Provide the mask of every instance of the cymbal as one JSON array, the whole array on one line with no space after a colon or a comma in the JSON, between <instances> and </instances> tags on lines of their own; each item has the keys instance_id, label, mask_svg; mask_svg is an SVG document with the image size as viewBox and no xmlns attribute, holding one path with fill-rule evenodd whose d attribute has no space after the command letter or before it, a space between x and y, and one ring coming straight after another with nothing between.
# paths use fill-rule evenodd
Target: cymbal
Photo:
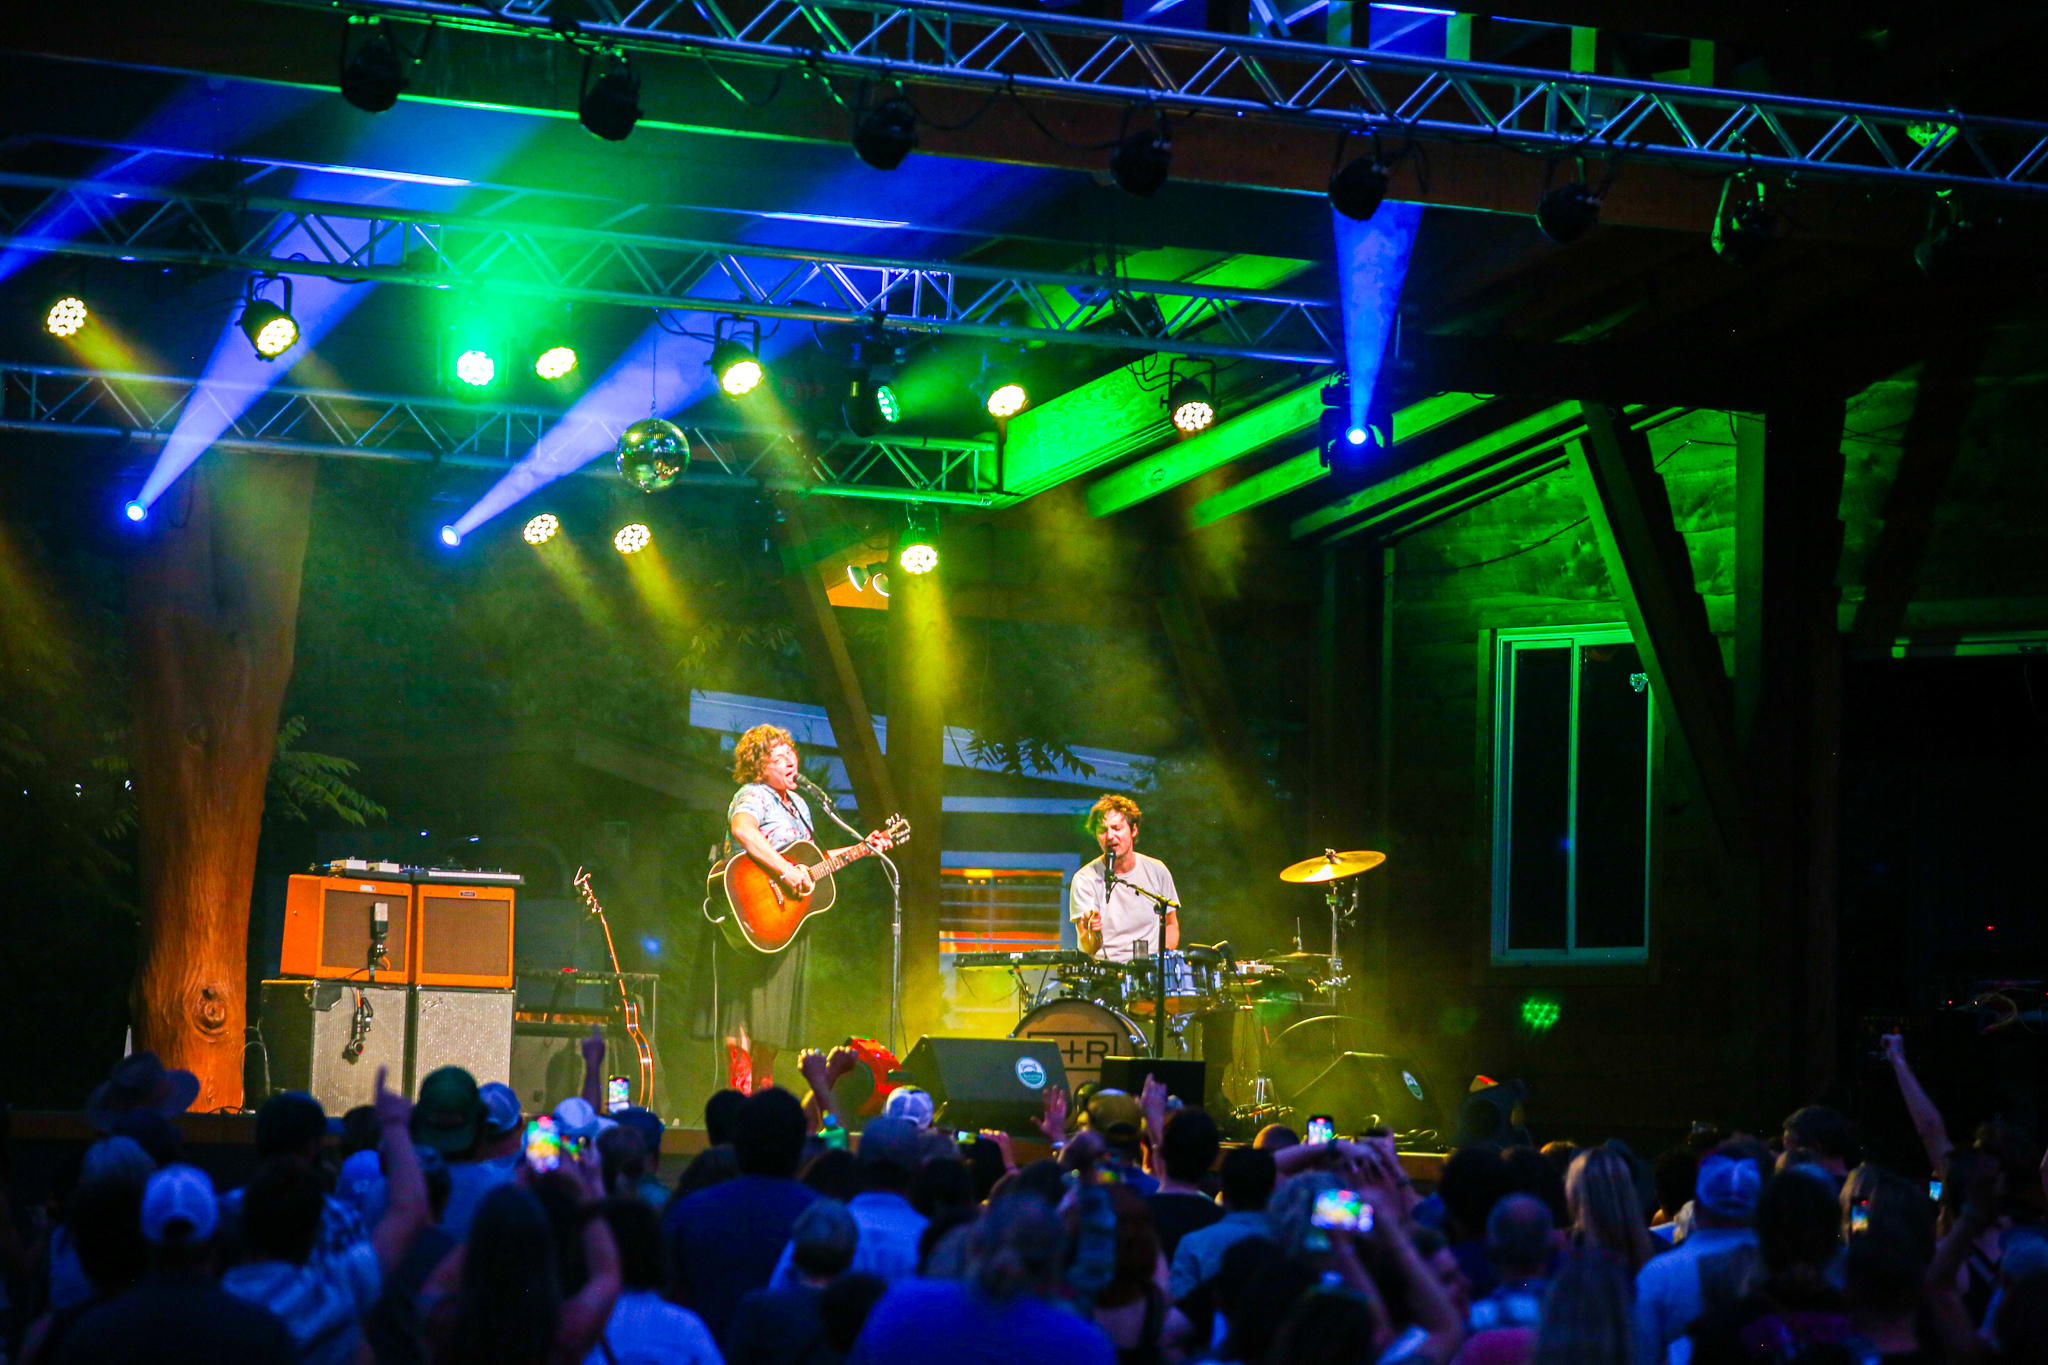
<instances>
[{"instance_id":1,"label":"cymbal","mask_svg":"<svg viewBox=\"0 0 2048 1365\"><path fill-rule=\"evenodd\" d=\"M1328 851L1324 854L1295 863L1282 870L1279 879L1291 883L1322 883L1349 877L1379 866L1387 859L1384 853L1369 849L1343 852Z\"/></svg>"},{"instance_id":2,"label":"cymbal","mask_svg":"<svg viewBox=\"0 0 2048 1365\"><path fill-rule=\"evenodd\" d=\"M1287 968L1327 968L1330 958L1330 954L1305 951L1299 951L1264 959L1270 963Z\"/></svg>"}]
</instances>

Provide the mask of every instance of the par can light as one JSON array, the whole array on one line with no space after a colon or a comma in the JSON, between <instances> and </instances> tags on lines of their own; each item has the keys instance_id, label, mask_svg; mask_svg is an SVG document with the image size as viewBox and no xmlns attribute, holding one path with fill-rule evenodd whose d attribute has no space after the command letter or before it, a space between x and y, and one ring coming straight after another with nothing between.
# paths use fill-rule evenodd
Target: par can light
<instances>
[{"instance_id":1,"label":"par can light","mask_svg":"<svg viewBox=\"0 0 2048 1365\"><path fill-rule=\"evenodd\" d=\"M621 555L629 555L639 552L651 544L651 529L642 523L632 523L621 528L613 538L613 546Z\"/></svg>"},{"instance_id":2,"label":"par can light","mask_svg":"<svg viewBox=\"0 0 2048 1365\"><path fill-rule=\"evenodd\" d=\"M87 306L81 298L74 296L65 296L55 301L46 312L44 327L48 333L59 338L68 338L78 333L86 323L90 315Z\"/></svg>"},{"instance_id":3,"label":"par can light","mask_svg":"<svg viewBox=\"0 0 2048 1365\"><path fill-rule=\"evenodd\" d=\"M561 523L558 517L551 513L541 513L531 518L523 528L522 536L526 543L538 546L552 539L559 532Z\"/></svg>"},{"instance_id":4,"label":"par can light","mask_svg":"<svg viewBox=\"0 0 2048 1365\"><path fill-rule=\"evenodd\" d=\"M578 362L577 352L571 347L563 345L547 349L536 358L534 366L536 375L543 380L553 381L564 378L576 370Z\"/></svg>"}]
</instances>

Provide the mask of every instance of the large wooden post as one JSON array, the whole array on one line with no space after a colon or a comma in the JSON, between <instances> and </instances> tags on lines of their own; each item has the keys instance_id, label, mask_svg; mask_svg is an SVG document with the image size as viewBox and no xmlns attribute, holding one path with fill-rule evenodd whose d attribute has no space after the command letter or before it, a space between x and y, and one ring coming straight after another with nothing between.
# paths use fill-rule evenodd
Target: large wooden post
<instances>
[{"instance_id":1,"label":"large wooden post","mask_svg":"<svg viewBox=\"0 0 2048 1365\"><path fill-rule=\"evenodd\" d=\"M247 931L258 837L283 696L291 674L314 474L312 461L210 454L193 467L154 509L153 542L131 568L129 618L135 698L134 768L139 818L143 945L132 1001L137 1044L200 1077L199 1111L242 1104Z\"/></svg>"},{"instance_id":2,"label":"large wooden post","mask_svg":"<svg viewBox=\"0 0 2048 1365\"><path fill-rule=\"evenodd\" d=\"M1833 1078L1836 1040L1836 841L1841 658L1836 574L1844 532L1838 513L1845 469L1841 446L1845 405L1825 401L1738 419L1735 674L1736 728L1754 794L1761 904L1773 911L1774 930L1763 938L1780 948L1756 961L1765 1035L1786 1040L1780 1056L1765 1059L1765 1073L1783 1077L1785 1105L1819 1100Z\"/></svg>"},{"instance_id":3,"label":"large wooden post","mask_svg":"<svg viewBox=\"0 0 2048 1365\"><path fill-rule=\"evenodd\" d=\"M912 827L912 840L897 859L901 877L904 1046L935 1028L943 1017L939 956L940 855L943 841L942 815L944 711L954 664L945 604L942 566L926 575L891 571L888 631L889 674L887 766L901 811Z\"/></svg>"}]
</instances>

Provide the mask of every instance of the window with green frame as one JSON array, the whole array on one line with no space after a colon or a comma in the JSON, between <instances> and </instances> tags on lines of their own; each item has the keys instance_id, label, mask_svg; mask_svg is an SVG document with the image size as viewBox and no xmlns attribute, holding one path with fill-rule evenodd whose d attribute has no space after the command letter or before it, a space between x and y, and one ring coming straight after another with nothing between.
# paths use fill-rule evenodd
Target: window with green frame
<instances>
[{"instance_id":1,"label":"window with green frame","mask_svg":"<svg viewBox=\"0 0 2048 1365\"><path fill-rule=\"evenodd\" d=\"M1492 959L1498 963L1557 961L1627 962L1647 959L1653 712L1647 674L1625 625L1502 631L1495 639L1493 712Z\"/></svg>"}]
</instances>

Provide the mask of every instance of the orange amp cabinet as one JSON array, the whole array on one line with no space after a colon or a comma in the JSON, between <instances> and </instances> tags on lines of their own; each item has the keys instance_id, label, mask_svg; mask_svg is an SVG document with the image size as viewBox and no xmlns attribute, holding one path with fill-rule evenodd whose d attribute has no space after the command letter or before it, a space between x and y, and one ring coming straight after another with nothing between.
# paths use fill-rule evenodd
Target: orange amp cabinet
<instances>
[{"instance_id":1,"label":"orange amp cabinet","mask_svg":"<svg viewBox=\"0 0 2048 1365\"><path fill-rule=\"evenodd\" d=\"M514 985L513 951L515 912L515 886L486 880L489 874L468 875L431 869L416 873L415 920L408 980L418 985L499 989L510 990Z\"/></svg>"},{"instance_id":2,"label":"orange amp cabinet","mask_svg":"<svg viewBox=\"0 0 2048 1365\"><path fill-rule=\"evenodd\" d=\"M394 984L411 981L414 888L394 865L389 872L380 870L338 875L294 875L289 879L280 970L286 977L370 981L369 954L372 927L381 907L386 929L384 960L389 964L376 970L375 981Z\"/></svg>"}]
</instances>

